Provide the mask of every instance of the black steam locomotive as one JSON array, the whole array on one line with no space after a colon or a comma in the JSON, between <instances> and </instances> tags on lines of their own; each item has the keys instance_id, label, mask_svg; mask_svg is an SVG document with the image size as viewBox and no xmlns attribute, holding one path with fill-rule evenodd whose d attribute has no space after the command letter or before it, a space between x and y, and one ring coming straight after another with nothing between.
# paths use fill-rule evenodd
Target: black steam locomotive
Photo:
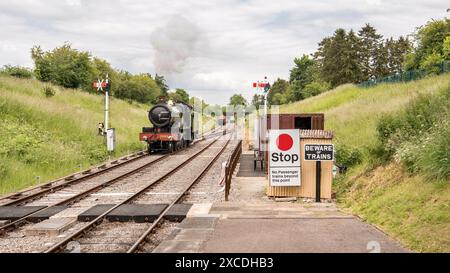
<instances>
[{"instance_id":1,"label":"black steam locomotive","mask_svg":"<svg viewBox=\"0 0 450 273\"><path fill-rule=\"evenodd\" d=\"M141 141L146 141L149 153L153 153L159 151L163 151L172 152L189 146L194 140L197 134L194 130L194 112L192 106L189 105L183 102L175 102L160 100L160 102L155 105L149 110L148 115L149 121L152 123L153 127L143 127L143 130L139 137Z\"/></svg>"}]
</instances>

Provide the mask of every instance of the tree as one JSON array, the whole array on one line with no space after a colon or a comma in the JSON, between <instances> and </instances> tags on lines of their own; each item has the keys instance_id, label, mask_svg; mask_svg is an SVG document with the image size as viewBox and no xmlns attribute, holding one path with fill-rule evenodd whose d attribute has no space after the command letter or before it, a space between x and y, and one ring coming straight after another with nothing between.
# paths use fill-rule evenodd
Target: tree
<instances>
[{"instance_id":1,"label":"tree","mask_svg":"<svg viewBox=\"0 0 450 273\"><path fill-rule=\"evenodd\" d=\"M267 96L268 102L271 105L279 105L279 101L278 100L276 104L274 101L274 97L276 94L280 94L283 95L287 92L289 85L289 84L286 80L278 78L273 84Z\"/></svg>"},{"instance_id":2,"label":"tree","mask_svg":"<svg viewBox=\"0 0 450 273\"><path fill-rule=\"evenodd\" d=\"M344 66L346 76L349 82L357 83L362 81L366 79L365 75L364 75L362 67L361 48L361 42L353 30L350 30L347 35L345 41L345 52L344 57L346 66Z\"/></svg>"},{"instance_id":3,"label":"tree","mask_svg":"<svg viewBox=\"0 0 450 273\"><path fill-rule=\"evenodd\" d=\"M94 57L92 62L93 66L93 75L90 81L91 82L98 79L105 79L108 74L108 77L111 82L111 88L109 92L114 95L115 90L117 85L120 81L118 74L118 73L115 69L111 67L110 63L105 60L95 57Z\"/></svg>"},{"instance_id":4,"label":"tree","mask_svg":"<svg viewBox=\"0 0 450 273\"><path fill-rule=\"evenodd\" d=\"M413 53L408 58L405 64L405 68L416 69L421 67L423 62L428 62L431 60L427 57L433 54L434 56L430 58L436 58L437 55L444 56L444 45L445 41L450 34L450 19L445 18L441 20L433 20L428 22L424 25L418 28L414 36L414 40L417 45Z\"/></svg>"},{"instance_id":5,"label":"tree","mask_svg":"<svg viewBox=\"0 0 450 273\"><path fill-rule=\"evenodd\" d=\"M42 81L50 81L53 83L69 88L85 88L90 87L91 80L95 71L94 70L91 60L91 55L87 52L82 52L72 48L69 43L65 43L62 47L57 47L51 51L43 52L39 46L34 46L31 50L32 58L35 64L35 73L37 78Z\"/></svg>"},{"instance_id":6,"label":"tree","mask_svg":"<svg viewBox=\"0 0 450 273\"><path fill-rule=\"evenodd\" d=\"M176 92L170 92L168 93L169 99L173 100L174 101L179 101L187 103L189 103L189 95L184 89L178 88L174 91Z\"/></svg>"},{"instance_id":7,"label":"tree","mask_svg":"<svg viewBox=\"0 0 450 273\"><path fill-rule=\"evenodd\" d=\"M248 104L245 98L240 94L234 94L230 99L229 105L231 105L235 107L239 105L246 106Z\"/></svg>"},{"instance_id":8,"label":"tree","mask_svg":"<svg viewBox=\"0 0 450 273\"><path fill-rule=\"evenodd\" d=\"M390 71L389 72L390 74L395 73L401 73L403 70L403 64L405 63L406 57L411 51L412 46L411 45L410 41L402 36L400 36L397 41L394 40L386 45L388 49L388 57L389 55L388 62ZM393 40L392 37L391 40Z\"/></svg>"},{"instance_id":9,"label":"tree","mask_svg":"<svg viewBox=\"0 0 450 273\"><path fill-rule=\"evenodd\" d=\"M155 74L155 79L154 79L157 84L161 90L162 96L168 96L169 87L168 86L164 77L157 74Z\"/></svg>"},{"instance_id":10,"label":"tree","mask_svg":"<svg viewBox=\"0 0 450 273\"><path fill-rule=\"evenodd\" d=\"M377 64L376 58L381 56L377 53L381 46L382 42L382 36L375 31L377 30L368 23L358 31L358 36L360 40L360 46L361 54L360 52L361 67L361 71L365 78L366 79L373 75L376 75L376 67L378 64L378 68L383 65L379 59Z\"/></svg>"},{"instance_id":11,"label":"tree","mask_svg":"<svg viewBox=\"0 0 450 273\"><path fill-rule=\"evenodd\" d=\"M381 43L378 45L378 49L375 51L374 56L374 64L373 70L371 74L372 75L376 76L377 78L385 76L390 74L391 72L389 65L390 56L389 55L390 51L394 46L394 42L392 38L385 40L385 43Z\"/></svg>"},{"instance_id":12,"label":"tree","mask_svg":"<svg viewBox=\"0 0 450 273\"><path fill-rule=\"evenodd\" d=\"M344 29L337 29L332 37L326 37L319 43L319 47L317 51L314 55L315 59L318 63L320 71L321 79L326 82L329 82L334 87L341 84L357 81L362 74L360 70L358 50L358 40L353 31L350 31L348 35Z\"/></svg>"},{"instance_id":13,"label":"tree","mask_svg":"<svg viewBox=\"0 0 450 273\"><path fill-rule=\"evenodd\" d=\"M263 105L264 105L264 95L253 94L255 95L253 96L251 104L258 110L259 110L260 106Z\"/></svg>"},{"instance_id":14,"label":"tree","mask_svg":"<svg viewBox=\"0 0 450 273\"><path fill-rule=\"evenodd\" d=\"M161 90L154 80L146 74L137 74L139 75L134 75L124 80L119 82L116 86L115 96L122 99L129 99L144 103L156 103L157 99L161 94Z\"/></svg>"},{"instance_id":15,"label":"tree","mask_svg":"<svg viewBox=\"0 0 450 273\"><path fill-rule=\"evenodd\" d=\"M446 38L444 42L443 49L443 56L445 60L450 60L450 36L449 36L447 37Z\"/></svg>"},{"instance_id":16,"label":"tree","mask_svg":"<svg viewBox=\"0 0 450 273\"><path fill-rule=\"evenodd\" d=\"M309 84L319 77L316 62L307 55L304 55L300 58L294 58L294 67L290 71L289 83L291 84L292 88L293 100L300 100L304 98L302 92L305 86ZM282 86L284 93L289 88L286 86ZM272 91L274 96L276 92ZM288 100L290 99L286 98Z\"/></svg>"},{"instance_id":17,"label":"tree","mask_svg":"<svg viewBox=\"0 0 450 273\"><path fill-rule=\"evenodd\" d=\"M26 67L16 66L6 65L5 64L1 70L0 68L0 74L5 74L13 77L20 78L26 78L28 79L33 77L33 73L32 70Z\"/></svg>"},{"instance_id":18,"label":"tree","mask_svg":"<svg viewBox=\"0 0 450 273\"><path fill-rule=\"evenodd\" d=\"M442 64L444 60L444 59L441 54L435 53L430 53L421 63L420 68L427 71L427 73L432 74L438 74L440 71L440 67Z\"/></svg>"}]
</instances>

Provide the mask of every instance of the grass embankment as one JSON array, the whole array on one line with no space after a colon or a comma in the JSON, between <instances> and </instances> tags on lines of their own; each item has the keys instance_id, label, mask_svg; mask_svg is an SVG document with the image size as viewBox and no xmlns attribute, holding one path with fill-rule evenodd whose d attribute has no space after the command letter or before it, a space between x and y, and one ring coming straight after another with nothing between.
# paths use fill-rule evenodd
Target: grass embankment
<instances>
[{"instance_id":1,"label":"grass embankment","mask_svg":"<svg viewBox=\"0 0 450 273\"><path fill-rule=\"evenodd\" d=\"M43 91L44 84L36 80L30 80L18 79L0 75L0 195L35 184L39 175L41 183L80 170L80 163L82 168L86 168L91 165L106 160L109 156L113 157L144 148L138 140L138 134L143 126L148 126L147 114L148 106L135 103L131 104L114 98L110 99L110 116L111 126L116 128L116 138L117 150L110 155L106 151L103 137L97 135L97 123L103 121L104 115L104 96L92 94L76 90L60 88L52 85L56 95L47 98Z\"/></svg>"},{"instance_id":2,"label":"grass embankment","mask_svg":"<svg viewBox=\"0 0 450 273\"><path fill-rule=\"evenodd\" d=\"M339 203L369 222L378 226L393 237L398 239L411 249L417 251L427 251L446 252L450 251L450 185L448 177L448 154L450 150L448 130L448 113L445 102L438 107L436 102L450 99L441 95L449 89L450 73L403 84L383 84L365 89L349 85L342 86L313 98L280 107L282 113L325 112L325 128L335 132L335 141L339 158L347 163L356 163L345 176L342 176L334 182L334 189L337 193ZM390 134L384 137L379 134L386 131ZM431 156L421 156L426 152ZM384 138L386 143L380 143Z\"/></svg>"},{"instance_id":3,"label":"grass embankment","mask_svg":"<svg viewBox=\"0 0 450 273\"><path fill-rule=\"evenodd\" d=\"M110 96L110 126L116 129L116 150L113 154L106 152L104 138L97 135L97 126L104 118L104 96L89 93L78 90L62 88L31 79L20 79L0 75L0 195L21 189L38 183L38 176L41 183L81 170L80 166L84 169L113 157L117 157L134 151L144 149L145 145L138 140L138 135L144 126L151 126L147 118L147 111L150 106L134 102L130 103ZM44 90L44 86L49 86L56 92L52 97L46 97ZM205 123L203 131L209 131L211 123ZM208 121L211 117L203 117L204 122Z\"/></svg>"}]
</instances>

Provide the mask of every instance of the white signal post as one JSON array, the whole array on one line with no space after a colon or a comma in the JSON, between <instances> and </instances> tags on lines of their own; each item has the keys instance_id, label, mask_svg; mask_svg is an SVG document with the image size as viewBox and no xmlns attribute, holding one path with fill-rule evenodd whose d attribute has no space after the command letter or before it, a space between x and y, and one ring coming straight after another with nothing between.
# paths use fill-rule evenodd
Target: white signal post
<instances>
[{"instance_id":1,"label":"white signal post","mask_svg":"<svg viewBox=\"0 0 450 273\"><path fill-rule=\"evenodd\" d=\"M105 93L105 131L107 131L109 127L108 125L109 119L108 121L109 101L109 93L108 89L110 88L106 88ZM106 86L108 86L109 82L108 73L106 76Z\"/></svg>"},{"instance_id":2,"label":"white signal post","mask_svg":"<svg viewBox=\"0 0 450 273\"><path fill-rule=\"evenodd\" d=\"M110 151L114 151L115 147L115 133L113 128L109 129L109 97L110 81L107 73L106 75L106 79L104 80L99 79L95 82L94 80L93 87L98 89L96 90L99 91L105 91L105 112L104 129L106 134L107 146L107 150ZM105 89L102 88L105 87Z\"/></svg>"}]
</instances>

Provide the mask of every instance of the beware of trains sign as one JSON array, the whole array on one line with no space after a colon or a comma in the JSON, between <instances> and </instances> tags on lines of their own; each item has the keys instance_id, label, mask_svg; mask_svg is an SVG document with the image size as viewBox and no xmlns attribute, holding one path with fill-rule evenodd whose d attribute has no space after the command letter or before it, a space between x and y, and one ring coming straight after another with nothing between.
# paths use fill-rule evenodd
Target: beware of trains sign
<instances>
[{"instance_id":1,"label":"beware of trains sign","mask_svg":"<svg viewBox=\"0 0 450 273\"><path fill-rule=\"evenodd\" d=\"M269 177L271 186L301 186L300 171L300 143L299 130L269 130Z\"/></svg>"},{"instance_id":2,"label":"beware of trains sign","mask_svg":"<svg viewBox=\"0 0 450 273\"><path fill-rule=\"evenodd\" d=\"M304 147L304 160L323 161L333 161L334 159L334 145L332 144L305 144Z\"/></svg>"}]
</instances>

